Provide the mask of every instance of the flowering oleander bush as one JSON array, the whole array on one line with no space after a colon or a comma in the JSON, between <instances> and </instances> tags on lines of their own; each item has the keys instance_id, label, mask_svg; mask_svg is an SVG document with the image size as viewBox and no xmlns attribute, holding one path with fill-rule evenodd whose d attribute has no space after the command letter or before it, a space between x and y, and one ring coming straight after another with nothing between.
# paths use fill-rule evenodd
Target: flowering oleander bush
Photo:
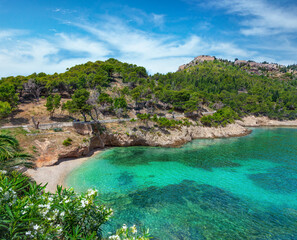
<instances>
[{"instance_id":1,"label":"flowering oleander bush","mask_svg":"<svg viewBox=\"0 0 297 240\"><path fill-rule=\"evenodd\" d=\"M135 240L133 239L145 240L150 239L149 234L149 230L143 230L142 233L139 233L135 225L131 226L132 227L127 227L125 223L120 230L119 228L116 232L116 234L109 237L110 240Z\"/></svg>"},{"instance_id":2,"label":"flowering oleander bush","mask_svg":"<svg viewBox=\"0 0 297 240\"><path fill-rule=\"evenodd\" d=\"M100 239L101 235L100 226L108 220L112 215L112 210L96 202L97 190L89 190L85 193L81 194L77 194L71 189L63 189L58 186L55 194L44 192L45 186L38 185L27 177L17 172L12 172L0 171L0 239ZM136 227L128 228L126 233L123 232L123 228L117 231L117 236L126 234L125 239L149 239L136 234Z\"/></svg>"}]
</instances>

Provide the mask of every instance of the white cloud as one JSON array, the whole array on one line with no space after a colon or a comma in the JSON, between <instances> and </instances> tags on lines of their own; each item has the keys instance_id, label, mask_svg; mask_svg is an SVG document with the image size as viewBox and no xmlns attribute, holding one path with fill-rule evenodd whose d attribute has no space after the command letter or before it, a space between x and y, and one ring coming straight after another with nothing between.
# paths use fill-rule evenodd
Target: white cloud
<instances>
[{"instance_id":1,"label":"white cloud","mask_svg":"<svg viewBox=\"0 0 297 240\"><path fill-rule=\"evenodd\" d=\"M257 53L241 48L230 42L217 42L202 38L196 35L190 35L184 38L168 34L156 34L149 32L140 30L125 24L121 19L110 17L106 17L103 21L96 24L92 23L69 23L86 32L83 36L74 34L60 33L54 33L50 36L38 39L28 36L25 39L18 36L9 35L13 37L13 41L0 40L0 76L16 75L19 74L26 75L35 72L44 72L49 73L60 72L64 72L66 68L78 64L84 63L88 61L105 60L110 57L116 58L122 61L144 66L152 73L160 72L163 73L176 71L178 66L188 62L198 55L207 54L229 59L232 60L237 57L249 58Z\"/></svg>"},{"instance_id":2,"label":"white cloud","mask_svg":"<svg viewBox=\"0 0 297 240\"><path fill-rule=\"evenodd\" d=\"M57 38L58 36L58 46L62 49L68 50L74 52L87 52L91 57L92 58L99 56L105 56L109 54L110 52L103 44L99 42L93 41L85 37L80 37L80 38L73 35L68 35L64 33L56 34Z\"/></svg>"},{"instance_id":3,"label":"white cloud","mask_svg":"<svg viewBox=\"0 0 297 240\"><path fill-rule=\"evenodd\" d=\"M238 47L230 42L228 43L205 40L195 34L181 39L176 36L155 34L148 32L141 31L123 24L119 19L111 17L96 25L85 23L74 23L72 24L94 35L98 41L103 42L118 55L115 57L121 60L138 64L143 65L150 70L151 73L160 72L164 73L170 71L176 71L178 66L190 60L194 57L201 54L219 54L225 58L233 59L236 57L247 57L255 52L250 52Z\"/></svg>"},{"instance_id":4,"label":"white cloud","mask_svg":"<svg viewBox=\"0 0 297 240\"><path fill-rule=\"evenodd\" d=\"M54 36L42 39L30 38L20 40L14 37L11 41L6 41L6 39L0 39L0 77L15 75L27 75L36 72L44 72L48 73L63 72L69 67L89 61L95 61L99 59L106 59L107 50L98 42L89 40L88 38L81 38L76 36L64 34L55 34ZM64 50L70 51L70 56L66 57L59 53ZM75 57L71 56L71 53L82 53L83 57Z\"/></svg>"},{"instance_id":5,"label":"white cloud","mask_svg":"<svg viewBox=\"0 0 297 240\"><path fill-rule=\"evenodd\" d=\"M273 4L273 2L265 0L250 0L246 1L240 0L215 0L217 1L212 1L210 5L215 7L224 8L228 13L235 14L242 16L245 20L241 21L241 25L245 27L241 29L241 33L245 35L272 35L282 33L296 33L297 29L297 23L296 6L288 6L286 7Z\"/></svg>"},{"instance_id":6,"label":"white cloud","mask_svg":"<svg viewBox=\"0 0 297 240\"><path fill-rule=\"evenodd\" d=\"M24 35L28 33L29 32L25 30L11 29L6 29L4 30L0 30L0 40L4 40L4 39L8 40L13 37L21 35Z\"/></svg>"},{"instance_id":7,"label":"white cloud","mask_svg":"<svg viewBox=\"0 0 297 240\"><path fill-rule=\"evenodd\" d=\"M140 9L128 7L129 6L123 6L122 14L123 13L125 17L125 19L128 19L128 22L133 22L139 25L143 25L147 24L154 27L160 28L162 29L163 28L165 24L165 20L166 16L164 14L148 13L147 13Z\"/></svg>"},{"instance_id":8,"label":"white cloud","mask_svg":"<svg viewBox=\"0 0 297 240\"><path fill-rule=\"evenodd\" d=\"M153 12L152 16L152 20L156 26L163 27L165 22L165 15L161 14L154 14Z\"/></svg>"}]
</instances>

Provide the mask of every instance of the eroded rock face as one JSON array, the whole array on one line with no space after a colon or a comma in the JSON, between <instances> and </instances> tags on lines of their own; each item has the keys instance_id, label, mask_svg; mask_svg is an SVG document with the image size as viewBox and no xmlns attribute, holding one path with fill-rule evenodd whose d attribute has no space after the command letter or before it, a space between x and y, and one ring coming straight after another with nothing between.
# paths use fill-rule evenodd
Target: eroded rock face
<instances>
[{"instance_id":1,"label":"eroded rock face","mask_svg":"<svg viewBox=\"0 0 297 240\"><path fill-rule=\"evenodd\" d=\"M91 139L91 146L98 146L102 147L107 146L152 146L171 147L175 147L180 146L194 139L205 138L216 138L233 137L246 135L250 133L251 131L237 124L231 124L227 126L215 128L211 127L193 126L188 127L184 126L180 128L170 129L166 129L155 131L144 131L138 130L130 134L124 134L120 133L116 134L112 134L107 132L96 137Z\"/></svg>"},{"instance_id":2,"label":"eroded rock face","mask_svg":"<svg viewBox=\"0 0 297 240\"><path fill-rule=\"evenodd\" d=\"M89 124L85 124L82 122L73 122L73 127L78 134L85 135L91 135L93 130L91 125Z\"/></svg>"},{"instance_id":3,"label":"eroded rock face","mask_svg":"<svg viewBox=\"0 0 297 240\"><path fill-rule=\"evenodd\" d=\"M75 158L83 156L86 156L90 151L91 150L89 146L79 146L77 147L73 147L69 149L63 149L58 155L58 159L69 158Z\"/></svg>"},{"instance_id":4,"label":"eroded rock face","mask_svg":"<svg viewBox=\"0 0 297 240\"><path fill-rule=\"evenodd\" d=\"M110 146L119 146L123 147L130 146L149 146L172 147L178 147L194 139L205 138L219 138L241 136L249 134L251 131L238 124L231 124L225 127L211 128L213 127L191 126L187 127L183 126L179 128L169 129L161 129L147 130L139 129L132 130L128 133L112 133L107 130L103 131L100 127L100 125L92 124L88 124L88 126L76 125L80 127L75 128L79 134L83 136L88 135L92 135L87 141L82 144L68 147L57 145L53 139L53 141L39 142L41 155L36 162L37 167L52 165L65 158L74 158L86 156L94 149L99 148L104 148Z\"/></svg>"}]
</instances>

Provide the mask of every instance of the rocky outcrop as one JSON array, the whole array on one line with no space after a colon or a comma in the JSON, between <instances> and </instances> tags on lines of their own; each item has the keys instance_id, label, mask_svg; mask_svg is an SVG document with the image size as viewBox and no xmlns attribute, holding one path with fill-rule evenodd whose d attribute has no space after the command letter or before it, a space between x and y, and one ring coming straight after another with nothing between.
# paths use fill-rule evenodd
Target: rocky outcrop
<instances>
[{"instance_id":1,"label":"rocky outcrop","mask_svg":"<svg viewBox=\"0 0 297 240\"><path fill-rule=\"evenodd\" d=\"M89 136L88 138L82 138L87 140L80 144L66 147L60 144L57 144L54 140L37 143L40 145L39 149L41 154L36 162L37 167L53 165L64 159L75 158L86 156L94 149L109 147L145 146L176 147L180 146L194 139L205 138L217 138L234 137L246 135L251 131L238 124L231 124L225 127L217 127L219 128L196 126L184 126L177 128L168 129L162 128L146 127L130 129L129 132L121 133L114 133L108 130L102 128L101 124L76 124L74 128L82 137Z\"/></svg>"},{"instance_id":2,"label":"rocky outcrop","mask_svg":"<svg viewBox=\"0 0 297 240\"><path fill-rule=\"evenodd\" d=\"M237 124L231 124L225 127L213 128L215 127L190 126L188 127L184 126L179 128L171 129L159 129L152 131L146 131L139 129L133 132L128 133L124 133L112 134L107 132L96 136L91 139L90 143L93 147L118 146L150 146L171 147L175 147L180 146L194 139L205 138L217 138L234 137L246 135L251 131Z\"/></svg>"},{"instance_id":3,"label":"rocky outcrop","mask_svg":"<svg viewBox=\"0 0 297 240\"><path fill-rule=\"evenodd\" d=\"M234 63L234 65L242 66L246 66L257 69L261 68L265 69L269 71L277 71L281 68L285 67L286 66L276 64L274 63L258 63L253 61L237 60Z\"/></svg>"},{"instance_id":4,"label":"rocky outcrop","mask_svg":"<svg viewBox=\"0 0 297 240\"><path fill-rule=\"evenodd\" d=\"M194 66L200 63L203 63L205 61L214 61L216 58L213 56L204 55L200 55L200 56L195 57L192 61L187 64L186 64L179 66L178 71L181 71L189 67Z\"/></svg>"},{"instance_id":5,"label":"rocky outcrop","mask_svg":"<svg viewBox=\"0 0 297 240\"><path fill-rule=\"evenodd\" d=\"M206 62L210 62L216 60L223 62L229 62L229 64L233 64L236 66L238 66L243 70L247 72L252 74L263 75L267 75L268 73L273 76L282 76L287 70L287 72L295 74L294 70L286 69L285 70L286 66L277 64L278 63L271 63L265 62L259 63L254 61L248 60L250 61L236 59L234 62L222 59L217 59L216 57L212 56L205 55L201 55L193 59L193 60L186 64L179 66L178 71L182 71L186 69L191 67L196 66L206 61Z\"/></svg>"}]
</instances>

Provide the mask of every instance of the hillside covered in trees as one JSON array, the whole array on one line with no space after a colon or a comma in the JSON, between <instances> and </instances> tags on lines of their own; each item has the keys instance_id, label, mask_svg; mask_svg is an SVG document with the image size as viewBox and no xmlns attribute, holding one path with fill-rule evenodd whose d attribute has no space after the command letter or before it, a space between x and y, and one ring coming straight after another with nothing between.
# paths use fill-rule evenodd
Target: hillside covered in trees
<instances>
[{"instance_id":1,"label":"hillside covered in trees","mask_svg":"<svg viewBox=\"0 0 297 240\"><path fill-rule=\"evenodd\" d=\"M37 102L42 98L47 98L46 107L52 117L56 109L60 108L68 113L84 120L98 120L107 115L113 115L119 117L124 117L129 115L128 113L133 110L137 113L142 109L148 114L153 115L159 110L182 113L189 117L199 119L205 125L215 126L228 123L228 119L236 119L247 115L266 116L273 119L284 120L297 119L297 77L293 74L288 77L271 78L266 74L252 74L231 62L222 60L204 61L194 66L190 66L180 71L164 74L156 74L149 76L145 68L131 64L121 62L115 59L104 61L90 62L72 67L64 73L50 75L43 73L34 73L28 76L19 76L2 78L0 82L0 117L5 118L17 111L19 103ZM217 111L213 116L203 116L203 111ZM289 66L288 71L294 66Z\"/></svg>"}]
</instances>

